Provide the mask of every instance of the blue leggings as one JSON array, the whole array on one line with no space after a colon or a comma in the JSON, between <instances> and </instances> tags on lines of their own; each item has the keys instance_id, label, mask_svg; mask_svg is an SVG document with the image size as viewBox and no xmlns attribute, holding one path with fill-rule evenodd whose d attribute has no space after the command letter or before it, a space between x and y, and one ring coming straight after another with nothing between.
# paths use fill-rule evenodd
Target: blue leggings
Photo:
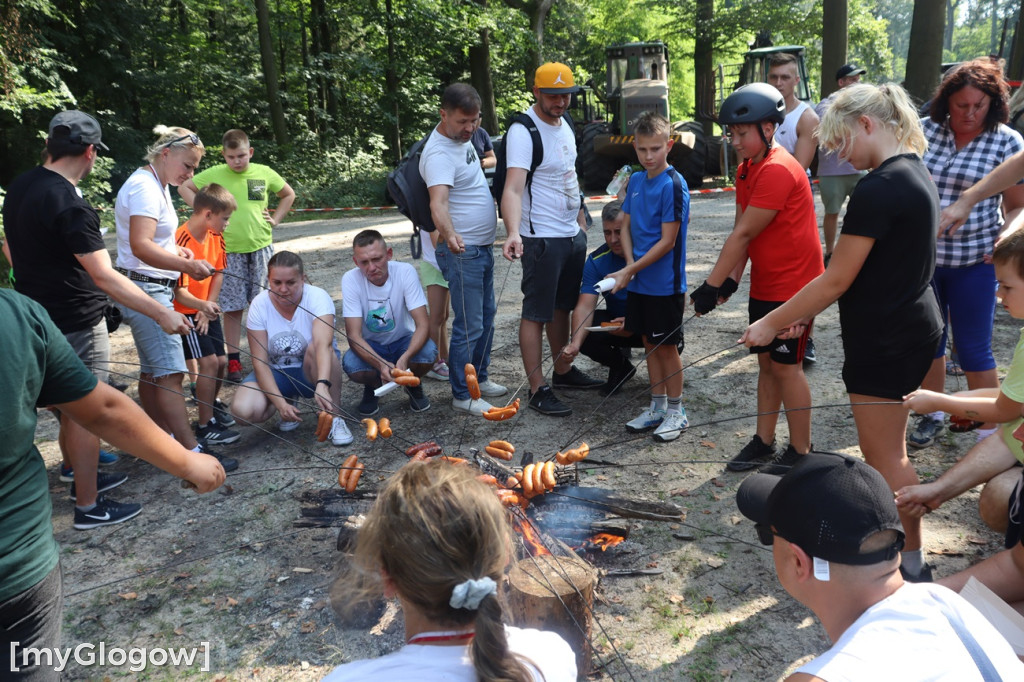
<instances>
[{"instance_id":1,"label":"blue leggings","mask_svg":"<svg viewBox=\"0 0 1024 682\"><path fill-rule=\"evenodd\" d=\"M944 357L948 334L951 325L958 359L963 371L974 372L988 371L996 367L992 351L992 342L997 285L993 264L980 263L964 268L936 267L932 283L943 317L944 327L942 339L936 351L935 358Z\"/></svg>"}]
</instances>

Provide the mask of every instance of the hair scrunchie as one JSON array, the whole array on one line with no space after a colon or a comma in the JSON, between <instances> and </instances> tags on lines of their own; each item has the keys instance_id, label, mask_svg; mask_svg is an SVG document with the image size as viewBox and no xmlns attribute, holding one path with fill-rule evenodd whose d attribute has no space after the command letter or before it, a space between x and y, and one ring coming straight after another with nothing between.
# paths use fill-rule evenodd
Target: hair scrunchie
<instances>
[{"instance_id":1,"label":"hair scrunchie","mask_svg":"<svg viewBox=\"0 0 1024 682\"><path fill-rule=\"evenodd\" d=\"M478 580L469 579L454 587L449 603L452 608L461 609L476 610L484 598L497 592L497 583L492 579L486 576Z\"/></svg>"}]
</instances>

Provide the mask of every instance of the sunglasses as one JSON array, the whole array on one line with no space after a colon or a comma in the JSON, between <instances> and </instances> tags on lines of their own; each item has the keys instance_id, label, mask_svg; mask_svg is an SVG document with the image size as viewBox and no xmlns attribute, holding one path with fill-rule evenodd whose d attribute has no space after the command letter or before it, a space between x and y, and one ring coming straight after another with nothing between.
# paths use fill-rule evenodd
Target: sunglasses
<instances>
[{"instance_id":1,"label":"sunglasses","mask_svg":"<svg viewBox=\"0 0 1024 682\"><path fill-rule=\"evenodd\" d=\"M197 147L203 146L200 139L196 133L190 133L174 139L161 145L162 148L169 148L183 141L187 140L191 142L191 144Z\"/></svg>"},{"instance_id":2,"label":"sunglasses","mask_svg":"<svg viewBox=\"0 0 1024 682\"><path fill-rule=\"evenodd\" d=\"M769 524L755 524L755 528L759 542L764 545L772 545L774 541L774 537L777 536L781 537Z\"/></svg>"}]
</instances>

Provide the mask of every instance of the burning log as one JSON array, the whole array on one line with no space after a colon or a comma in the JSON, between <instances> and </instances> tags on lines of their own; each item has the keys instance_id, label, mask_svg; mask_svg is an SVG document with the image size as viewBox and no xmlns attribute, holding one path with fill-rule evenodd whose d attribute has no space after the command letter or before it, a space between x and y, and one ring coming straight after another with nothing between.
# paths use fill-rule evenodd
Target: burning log
<instances>
[{"instance_id":1,"label":"burning log","mask_svg":"<svg viewBox=\"0 0 1024 682\"><path fill-rule=\"evenodd\" d=\"M513 625L554 631L561 635L576 653L578 673L581 678L589 673L591 665L591 637L593 596L598 574L592 566L575 556L555 556L548 554L523 559L516 563L509 573L507 599L509 615Z\"/></svg>"}]
</instances>

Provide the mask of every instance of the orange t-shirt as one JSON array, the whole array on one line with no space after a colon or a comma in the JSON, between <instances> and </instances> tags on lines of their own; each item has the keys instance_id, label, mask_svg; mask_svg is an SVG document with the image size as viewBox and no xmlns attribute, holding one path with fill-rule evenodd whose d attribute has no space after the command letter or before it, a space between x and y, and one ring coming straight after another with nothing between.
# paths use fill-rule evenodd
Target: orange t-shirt
<instances>
[{"instance_id":1,"label":"orange t-shirt","mask_svg":"<svg viewBox=\"0 0 1024 682\"><path fill-rule=\"evenodd\" d=\"M777 302L787 301L805 285L824 271L822 254L812 194L806 173L798 161L783 148L773 147L762 161L755 164L745 161L739 167L736 180L737 202L744 211L751 206L778 212L766 228L749 243L748 252L751 264L750 296L758 300Z\"/></svg>"},{"instance_id":2,"label":"orange t-shirt","mask_svg":"<svg viewBox=\"0 0 1024 682\"><path fill-rule=\"evenodd\" d=\"M225 246L223 236L212 233L208 233L204 241L200 242L194 238L188 228L187 221L176 230L175 239L177 245L192 250L195 260L205 260L218 270L223 270L226 266ZM201 300L209 300L209 291L215 275L202 280L196 280L183 273L179 277L176 287L186 287L192 295ZM173 305L176 311L183 314L195 314L197 310L183 305L176 300Z\"/></svg>"}]
</instances>

